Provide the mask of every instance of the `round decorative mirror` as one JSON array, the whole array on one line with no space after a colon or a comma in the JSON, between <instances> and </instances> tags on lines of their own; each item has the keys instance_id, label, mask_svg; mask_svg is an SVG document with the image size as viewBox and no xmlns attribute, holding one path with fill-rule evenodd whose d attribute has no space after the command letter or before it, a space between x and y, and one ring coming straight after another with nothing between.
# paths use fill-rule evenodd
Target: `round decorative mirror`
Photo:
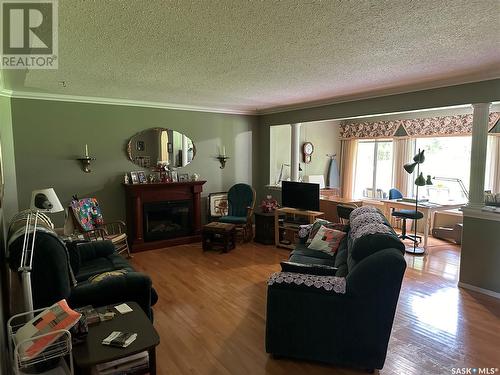
<instances>
[{"instance_id":1,"label":"round decorative mirror","mask_svg":"<svg viewBox=\"0 0 500 375\"><path fill-rule=\"evenodd\" d=\"M134 163L143 168L151 168L155 166L160 162L175 168L179 168L185 166L191 162L195 156L196 150L192 140L185 135L174 130L163 128L151 128L136 134L130 138L127 148L128 157Z\"/></svg>"}]
</instances>

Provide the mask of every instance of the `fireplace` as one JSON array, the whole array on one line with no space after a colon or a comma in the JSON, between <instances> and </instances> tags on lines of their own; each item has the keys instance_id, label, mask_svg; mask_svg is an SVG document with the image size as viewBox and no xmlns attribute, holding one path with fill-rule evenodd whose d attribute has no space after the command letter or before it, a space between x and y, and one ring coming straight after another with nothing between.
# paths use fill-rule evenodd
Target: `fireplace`
<instances>
[{"instance_id":1,"label":"fireplace","mask_svg":"<svg viewBox=\"0 0 500 375\"><path fill-rule=\"evenodd\" d=\"M192 233L192 203L189 199L176 201L156 202L144 203L143 207L144 239L145 242L162 240L182 236L188 235Z\"/></svg>"},{"instance_id":2,"label":"fireplace","mask_svg":"<svg viewBox=\"0 0 500 375\"><path fill-rule=\"evenodd\" d=\"M190 181L188 182L166 183L124 184L126 194L127 230L132 252L154 249L201 241L201 198L202 186L207 181Z\"/></svg>"}]
</instances>

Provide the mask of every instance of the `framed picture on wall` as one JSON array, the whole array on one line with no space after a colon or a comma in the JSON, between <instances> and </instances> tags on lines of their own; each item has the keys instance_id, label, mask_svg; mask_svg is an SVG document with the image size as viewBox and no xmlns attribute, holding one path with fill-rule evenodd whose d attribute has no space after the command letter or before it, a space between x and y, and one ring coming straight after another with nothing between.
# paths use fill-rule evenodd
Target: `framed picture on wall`
<instances>
[{"instance_id":1,"label":"framed picture on wall","mask_svg":"<svg viewBox=\"0 0 500 375\"><path fill-rule=\"evenodd\" d=\"M138 178L139 183L144 184L142 183L147 183L147 179L144 171L139 171L137 172Z\"/></svg>"},{"instance_id":2,"label":"framed picture on wall","mask_svg":"<svg viewBox=\"0 0 500 375\"><path fill-rule=\"evenodd\" d=\"M130 171L131 180L132 184L137 184L139 183L138 172L132 171L131 173Z\"/></svg>"},{"instance_id":3,"label":"framed picture on wall","mask_svg":"<svg viewBox=\"0 0 500 375\"><path fill-rule=\"evenodd\" d=\"M177 171L171 171L170 173L171 181L174 182L178 182L178 175Z\"/></svg>"}]
</instances>

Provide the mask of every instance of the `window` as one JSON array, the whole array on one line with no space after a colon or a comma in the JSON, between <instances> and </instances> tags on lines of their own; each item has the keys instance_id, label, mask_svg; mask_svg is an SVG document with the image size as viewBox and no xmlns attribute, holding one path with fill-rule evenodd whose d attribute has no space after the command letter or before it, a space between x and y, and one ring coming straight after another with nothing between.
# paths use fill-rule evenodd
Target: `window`
<instances>
[{"instance_id":1,"label":"window","mask_svg":"<svg viewBox=\"0 0 500 375\"><path fill-rule=\"evenodd\" d=\"M415 143L415 149L425 150L425 162L419 167L424 176L430 175L437 178L432 180L434 185L426 186L419 190L419 197L426 197L431 201L440 202L438 201L455 200L464 201L466 198L458 181L441 181L438 177L457 179L461 180L467 191L469 187L471 151L471 136L463 136L461 137L416 138ZM416 177L416 169L412 180L413 182ZM415 193L415 188L413 184L412 185Z\"/></svg>"},{"instance_id":2,"label":"window","mask_svg":"<svg viewBox=\"0 0 500 375\"><path fill-rule=\"evenodd\" d=\"M371 140L369 141L362 141L358 142L358 147L356 161L355 179L353 197L358 198L366 197L373 198L387 198L390 187L391 189L392 179L393 146L392 141L382 140Z\"/></svg>"}]
</instances>

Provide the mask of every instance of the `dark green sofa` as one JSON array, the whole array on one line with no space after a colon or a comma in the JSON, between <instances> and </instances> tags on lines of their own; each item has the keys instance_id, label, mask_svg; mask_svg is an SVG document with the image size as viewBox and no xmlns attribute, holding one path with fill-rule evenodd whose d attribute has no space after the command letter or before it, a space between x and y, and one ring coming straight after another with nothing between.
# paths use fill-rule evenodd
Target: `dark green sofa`
<instances>
[{"instance_id":1,"label":"dark green sofa","mask_svg":"<svg viewBox=\"0 0 500 375\"><path fill-rule=\"evenodd\" d=\"M336 266L335 276L316 276L281 272L271 275L268 284L266 330L266 351L278 357L282 356L323 362L369 370L379 369L383 367L402 281L406 266L404 258L404 246L379 210L362 206L351 214L351 227L335 256L308 249L306 244L298 244L288 260L297 263Z\"/></svg>"},{"instance_id":2,"label":"dark green sofa","mask_svg":"<svg viewBox=\"0 0 500 375\"><path fill-rule=\"evenodd\" d=\"M48 306L64 298L71 307L75 308L87 305L101 306L129 301L137 302L149 318L153 318L152 307L158 299L150 278L144 273L136 272L126 259L116 253L114 245L109 241L100 241L86 242L73 246L66 247L62 241L52 231L41 229L37 231L31 279L34 309ZM23 237L20 236L9 242L9 265L13 271L17 271L21 258ZM88 280L93 276L116 270L123 270L124 274L105 278L97 282Z\"/></svg>"}]
</instances>

